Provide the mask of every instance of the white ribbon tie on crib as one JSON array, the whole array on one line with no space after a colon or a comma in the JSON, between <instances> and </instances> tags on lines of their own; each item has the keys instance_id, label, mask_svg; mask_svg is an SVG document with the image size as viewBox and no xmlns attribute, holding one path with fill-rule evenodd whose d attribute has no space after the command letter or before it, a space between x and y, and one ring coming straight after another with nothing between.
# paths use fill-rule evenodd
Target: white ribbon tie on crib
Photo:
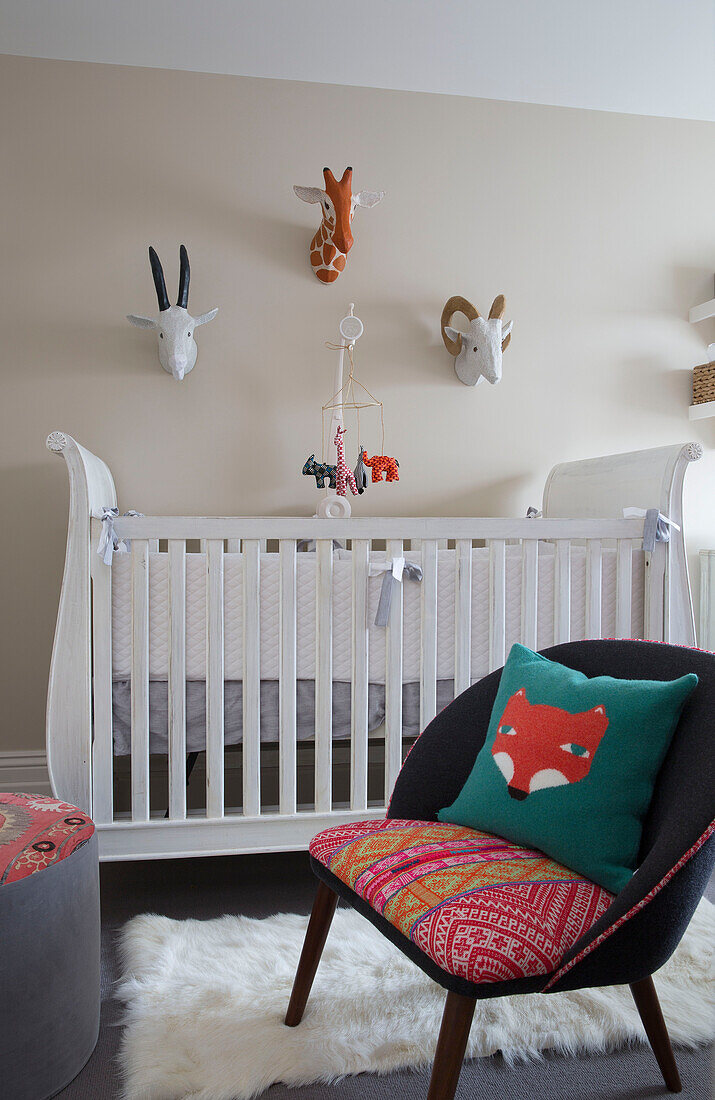
<instances>
[{"instance_id":1,"label":"white ribbon tie on crib","mask_svg":"<svg viewBox=\"0 0 715 1100\"><path fill-rule=\"evenodd\" d=\"M643 550L647 553L653 552L656 542L666 543L670 541L671 535L670 528L680 531L680 526L668 517L660 513L658 509L646 509L627 507L623 509L623 518L637 518L644 517L643 542Z\"/></svg>"},{"instance_id":2,"label":"white ribbon tie on crib","mask_svg":"<svg viewBox=\"0 0 715 1100\"><path fill-rule=\"evenodd\" d=\"M114 521L119 515L118 508L104 508L102 516L102 529L98 545L97 552L105 564L111 566L113 553L129 553L131 546L130 540L120 540L114 530ZM123 514L127 517L140 517L144 515L133 510L129 510Z\"/></svg>"},{"instance_id":3,"label":"white ribbon tie on crib","mask_svg":"<svg viewBox=\"0 0 715 1100\"><path fill-rule=\"evenodd\" d=\"M375 627L386 627L388 623L394 587L402 582L404 578L422 582L423 572L420 566L413 562L407 560L401 555L385 561L371 562L368 569L369 576L376 576L383 572L384 576L375 619Z\"/></svg>"}]
</instances>

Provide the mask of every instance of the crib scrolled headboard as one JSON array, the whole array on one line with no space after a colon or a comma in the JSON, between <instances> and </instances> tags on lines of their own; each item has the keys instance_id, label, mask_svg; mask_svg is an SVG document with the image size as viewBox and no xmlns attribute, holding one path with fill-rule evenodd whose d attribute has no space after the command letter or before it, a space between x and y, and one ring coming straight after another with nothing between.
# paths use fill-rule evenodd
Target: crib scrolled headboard
<instances>
[{"instance_id":1,"label":"crib scrolled headboard","mask_svg":"<svg viewBox=\"0 0 715 1100\"><path fill-rule=\"evenodd\" d=\"M683 481L688 464L702 457L702 447L696 442L686 443L557 464L548 474L543 495L543 516L549 518L621 518L626 507L656 508L680 526L680 531L672 531L671 541L666 545L664 586L665 608L664 640L677 644L696 645L696 638L683 525Z\"/></svg>"},{"instance_id":2,"label":"crib scrolled headboard","mask_svg":"<svg viewBox=\"0 0 715 1100\"><path fill-rule=\"evenodd\" d=\"M68 468L70 487L69 525L62 585L50 667L46 725L47 757L51 785L54 794L90 814L92 809L90 785L90 761L92 737L91 642L91 589L90 520L101 517L103 508L116 506L116 491L111 473L105 463L79 444L66 433L55 431L47 437L46 446L52 453L63 456Z\"/></svg>"}]
</instances>

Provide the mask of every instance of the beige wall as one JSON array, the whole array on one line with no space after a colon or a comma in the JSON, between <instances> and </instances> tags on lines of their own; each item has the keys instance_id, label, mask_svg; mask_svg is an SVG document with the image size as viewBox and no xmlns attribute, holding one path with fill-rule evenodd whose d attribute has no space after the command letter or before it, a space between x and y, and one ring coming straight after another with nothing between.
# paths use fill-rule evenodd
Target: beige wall
<instances>
[{"instance_id":1,"label":"beige wall","mask_svg":"<svg viewBox=\"0 0 715 1100\"><path fill-rule=\"evenodd\" d=\"M123 505L148 513L310 514L317 496L299 470L309 451L320 450L320 404L329 398L333 355L323 347L352 299L367 327L358 349L359 374L385 400L386 449L401 459L401 482L373 490L355 505L356 514L520 514L539 499L544 477L555 461L694 439L706 445L706 459L689 471L688 522L691 550L715 545L712 448L715 422L688 423L690 375L715 327L687 325L687 307L712 296L714 125L430 95L4 57L0 61L0 131L2 314L1 554L2 613L0 750L41 748L47 671L64 551L68 483L63 465L43 449L51 429L66 430L109 462ZM159 369L153 335L130 328L123 314L156 310L145 246L157 246L174 288L180 241L188 245L194 271L190 304L197 313L219 305L219 318L198 333L199 364L180 385ZM294 198L292 183L320 184L322 164L355 166L355 187L386 188L383 205L355 215L355 248L337 285L323 288L309 272L306 253L317 212ZM515 329L501 385L468 390L458 383L439 337L439 315L446 296L461 292L483 309L503 290ZM379 446L377 427L363 433L369 449Z\"/></svg>"}]
</instances>

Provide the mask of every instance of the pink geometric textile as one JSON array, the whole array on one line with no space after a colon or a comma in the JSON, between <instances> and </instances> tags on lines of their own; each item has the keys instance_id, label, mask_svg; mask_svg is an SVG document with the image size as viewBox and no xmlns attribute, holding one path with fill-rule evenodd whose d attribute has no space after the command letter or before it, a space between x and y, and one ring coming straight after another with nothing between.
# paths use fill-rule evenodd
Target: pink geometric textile
<instances>
[{"instance_id":1,"label":"pink geometric textile","mask_svg":"<svg viewBox=\"0 0 715 1100\"><path fill-rule=\"evenodd\" d=\"M442 823L388 819L356 822L326 830L312 840L310 853L444 970L472 982L501 981L552 973L565 953L595 922L613 901L610 893L538 852L467 827Z\"/></svg>"}]
</instances>

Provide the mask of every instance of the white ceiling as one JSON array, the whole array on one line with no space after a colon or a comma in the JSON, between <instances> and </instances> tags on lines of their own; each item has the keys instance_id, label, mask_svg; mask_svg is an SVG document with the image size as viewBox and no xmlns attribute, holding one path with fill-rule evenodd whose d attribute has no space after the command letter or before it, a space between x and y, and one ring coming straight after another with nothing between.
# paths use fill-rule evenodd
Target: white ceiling
<instances>
[{"instance_id":1,"label":"white ceiling","mask_svg":"<svg viewBox=\"0 0 715 1100\"><path fill-rule=\"evenodd\" d=\"M349 0L0 0L0 52L30 56L443 93L644 114L715 120L715 0Z\"/></svg>"}]
</instances>

